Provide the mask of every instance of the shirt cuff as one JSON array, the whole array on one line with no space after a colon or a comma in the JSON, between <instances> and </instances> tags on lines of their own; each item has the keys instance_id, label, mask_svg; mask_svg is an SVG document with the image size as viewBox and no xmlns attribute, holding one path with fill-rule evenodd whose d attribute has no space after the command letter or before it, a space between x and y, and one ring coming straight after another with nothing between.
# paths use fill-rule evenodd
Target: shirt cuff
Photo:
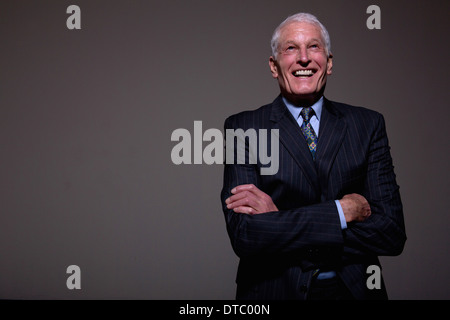
<instances>
[{"instance_id":1,"label":"shirt cuff","mask_svg":"<svg viewBox=\"0 0 450 320\"><path fill-rule=\"evenodd\" d=\"M335 200L336 205L338 210L341 226L341 229L346 229L347 227L347 225L344 214L342 207L339 201L340 200Z\"/></svg>"}]
</instances>

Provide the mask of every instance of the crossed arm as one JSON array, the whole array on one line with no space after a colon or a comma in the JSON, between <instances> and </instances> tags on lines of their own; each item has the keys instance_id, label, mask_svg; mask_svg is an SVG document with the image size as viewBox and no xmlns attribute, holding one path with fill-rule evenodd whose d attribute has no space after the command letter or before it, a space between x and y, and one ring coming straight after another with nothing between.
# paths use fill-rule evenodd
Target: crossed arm
<instances>
[{"instance_id":1,"label":"crossed arm","mask_svg":"<svg viewBox=\"0 0 450 320\"><path fill-rule=\"evenodd\" d=\"M258 174L255 167L248 165L226 165L222 195L223 206L229 235L237 255L248 255L297 251L313 246L340 247L348 256L373 255L397 255L402 252L406 239L401 201L393 169L383 117L380 116L375 124L367 160L367 168L364 186L359 194L354 193L343 196L339 201L348 226L345 230L340 227L338 210L335 201L328 201L297 208L279 210L269 195L260 189Z\"/></svg>"},{"instance_id":2,"label":"crossed arm","mask_svg":"<svg viewBox=\"0 0 450 320\"><path fill-rule=\"evenodd\" d=\"M269 212L278 211L278 209L273 202L271 197L252 184L244 184L236 187L231 190L232 196L226 199L227 208L237 213L246 214L259 214ZM347 223L354 221L362 222L371 215L371 209L367 200L361 195L355 193L346 195L341 199L339 200Z\"/></svg>"}]
</instances>

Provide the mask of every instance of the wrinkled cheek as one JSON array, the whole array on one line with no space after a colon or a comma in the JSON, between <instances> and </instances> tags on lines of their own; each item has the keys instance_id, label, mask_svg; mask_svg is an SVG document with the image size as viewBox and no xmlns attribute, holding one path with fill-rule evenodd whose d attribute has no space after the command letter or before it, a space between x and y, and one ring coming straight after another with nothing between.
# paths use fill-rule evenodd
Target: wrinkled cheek
<instances>
[{"instance_id":1,"label":"wrinkled cheek","mask_svg":"<svg viewBox=\"0 0 450 320\"><path fill-rule=\"evenodd\" d=\"M325 72L320 78L318 82L318 89L320 89L325 85L326 81L327 74Z\"/></svg>"},{"instance_id":2,"label":"wrinkled cheek","mask_svg":"<svg viewBox=\"0 0 450 320\"><path fill-rule=\"evenodd\" d=\"M289 81L288 81L286 77L282 76L283 77L279 78L279 83L281 87L288 91L292 91L291 85Z\"/></svg>"}]
</instances>

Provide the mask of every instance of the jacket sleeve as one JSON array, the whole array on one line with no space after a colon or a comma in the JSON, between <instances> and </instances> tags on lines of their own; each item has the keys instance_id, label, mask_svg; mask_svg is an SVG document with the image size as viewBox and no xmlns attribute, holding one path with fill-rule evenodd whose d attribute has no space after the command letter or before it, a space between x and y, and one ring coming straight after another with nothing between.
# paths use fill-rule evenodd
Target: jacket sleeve
<instances>
[{"instance_id":1,"label":"jacket sleeve","mask_svg":"<svg viewBox=\"0 0 450 320\"><path fill-rule=\"evenodd\" d=\"M364 186L362 194L368 201L371 207L372 214L369 218L362 222L352 222L348 224L348 228L343 231L345 240L344 252L348 255L399 255L403 250L406 239L405 227L404 222L402 204L390 153L390 149L386 132L385 122L383 116L377 113L378 116L368 153L367 170Z\"/></svg>"}]
</instances>

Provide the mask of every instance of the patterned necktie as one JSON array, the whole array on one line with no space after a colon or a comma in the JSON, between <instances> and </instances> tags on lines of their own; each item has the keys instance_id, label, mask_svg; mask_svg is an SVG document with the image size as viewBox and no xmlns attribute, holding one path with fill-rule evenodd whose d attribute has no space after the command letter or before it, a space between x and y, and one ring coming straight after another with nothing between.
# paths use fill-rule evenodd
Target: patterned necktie
<instances>
[{"instance_id":1,"label":"patterned necktie","mask_svg":"<svg viewBox=\"0 0 450 320\"><path fill-rule=\"evenodd\" d=\"M315 133L313 128L310 123L310 119L314 114L314 110L310 107L305 107L307 108L302 108L301 113L300 113L303 119L303 123L302 124L301 129L306 140L313 158L313 160L315 160L315 156L317 145L317 137Z\"/></svg>"}]
</instances>

